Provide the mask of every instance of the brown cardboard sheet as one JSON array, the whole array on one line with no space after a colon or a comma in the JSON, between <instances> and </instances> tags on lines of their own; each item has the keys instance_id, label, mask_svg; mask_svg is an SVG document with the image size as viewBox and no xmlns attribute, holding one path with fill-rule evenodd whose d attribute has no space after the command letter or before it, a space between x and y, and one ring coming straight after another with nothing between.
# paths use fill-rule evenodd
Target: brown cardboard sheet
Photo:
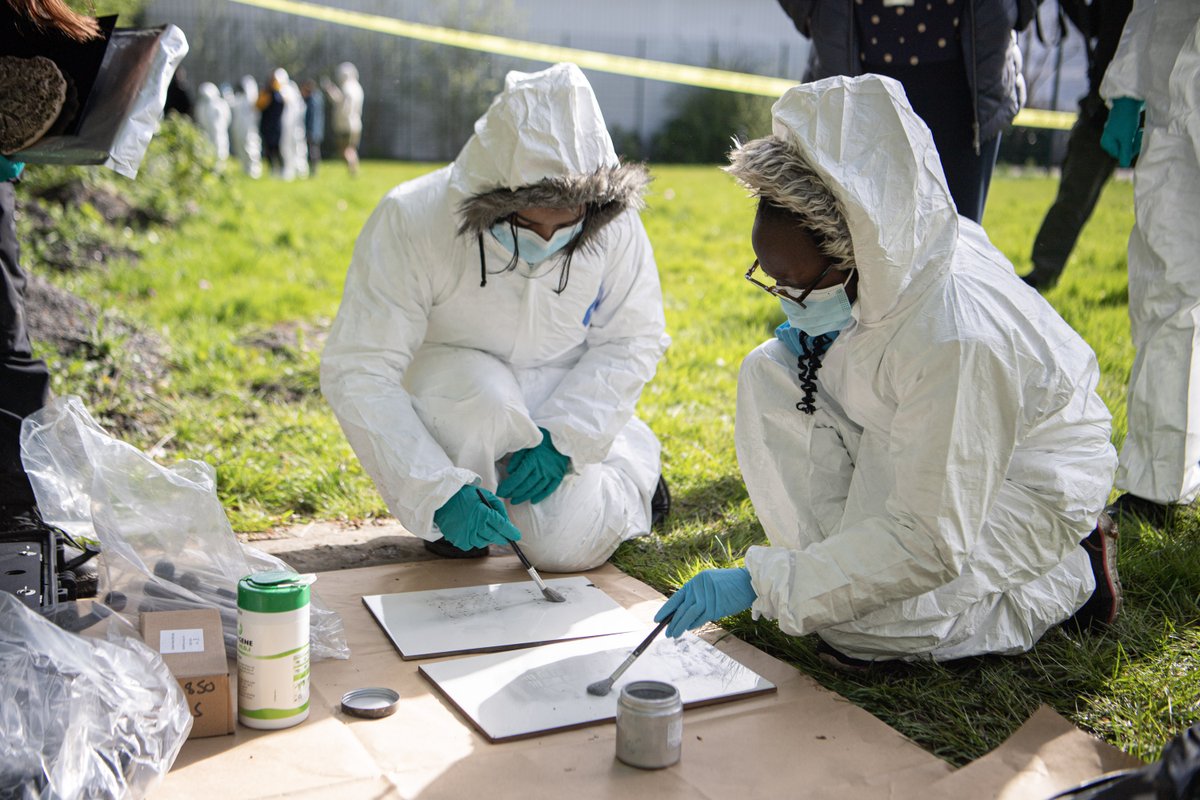
<instances>
[{"instance_id":1,"label":"brown cardboard sheet","mask_svg":"<svg viewBox=\"0 0 1200 800\"><path fill-rule=\"evenodd\" d=\"M996 749L913 796L911 800L948 800L969 797L985 800L1024 800L1049 797L1103 773L1142 766L1141 761L1081 731L1049 707L1043 705L1012 736Z\"/></svg>"},{"instance_id":2,"label":"brown cardboard sheet","mask_svg":"<svg viewBox=\"0 0 1200 800\"><path fill-rule=\"evenodd\" d=\"M865 711L815 683L810 677L717 629L705 636L722 650L778 685L777 693L684 712L683 757L678 765L659 771L640 771L615 761L615 728L611 723L502 744L489 744L417 672L418 662L404 662L359 600L365 595L528 579L516 557L492 557L483 560L423 562L322 573L316 585L323 599L342 615L352 656L348 661L324 661L313 664L311 717L297 727L276 731L254 731L238 726L235 736L187 741L175 766L151 797L211 800L215 797L458 798L476 796L564 799L653 797L662 800L769 796L819 798L906 798L958 775L953 769ZM600 588L648 623L664 599L655 590L609 566L587 573ZM395 715L377 720L351 718L339 711L340 696L350 689L385 685L402 697ZM1012 774L1014 765L1005 761L997 773ZM1030 741L1034 754L1042 742Z\"/></svg>"}]
</instances>

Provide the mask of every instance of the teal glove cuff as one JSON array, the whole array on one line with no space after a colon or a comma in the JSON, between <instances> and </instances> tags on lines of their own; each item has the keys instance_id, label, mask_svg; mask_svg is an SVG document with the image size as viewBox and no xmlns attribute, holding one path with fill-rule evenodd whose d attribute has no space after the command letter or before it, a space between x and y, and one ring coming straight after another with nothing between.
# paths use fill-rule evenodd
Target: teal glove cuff
<instances>
[{"instance_id":1,"label":"teal glove cuff","mask_svg":"<svg viewBox=\"0 0 1200 800\"><path fill-rule=\"evenodd\" d=\"M504 545L520 539L520 533L509 520L502 501L489 491L470 485L462 487L433 514L434 522L446 540L461 550L468 550L492 544Z\"/></svg>"},{"instance_id":2,"label":"teal glove cuff","mask_svg":"<svg viewBox=\"0 0 1200 800\"><path fill-rule=\"evenodd\" d=\"M1140 100L1128 97L1114 98L1100 141L1101 147L1118 162L1121 167L1129 167L1140 151L1142 135L1141 116L1145 103Z\"/></svg>"},{"instance_id":3,"label":"teal glove cuff","mask_svg":"<svg viewBox=\"0 0 1200 800\"><path fill-rule=\"evenodd\" d=\"M791 351L794 356L799 357L803 355L799 340L801 333L796 329L791 326L790 322L784 322L775 329L774 333L775 337L785 345Z\"/></svg>"},{"instance_id":4,"label":"teal glove cuff","mask_svg":"<svg viewBox=\"0 0 1200 800\"><path fill-rule=\"evenodd\" d=\"M750 574L745 567L728 569L711 569L700 572L680 588L655 615L655 621L660 622L674 614L666 630L667 636L678 637L686 631L702 625L749 609L757 597L753 588Z\"/></svg>"},{"instance_id":5,"label":"teal glove cuff","mask_svg":"<svg viewBox=\"0 0 1200 800\"><path fill-rule=\"evenodd\" d=\"M535 504L545 499L559 486L570 467L570 458L560 453L553 445L551 434L545 428L539 428L543 435L542 441L534 447L518 451L510 457L507 467L507 475L497 488L497 494L508 499L515 504L529 501Z\"/></svg>"},{"instance_id":6,"label":"teal glove cuff","mask_svg":"<svg viewBox=\"0 0 1200 800\"><path fill-rule=\"evenodd\" d=\"M13 180L19 176L24 167L24 163L9 160L6 156L0 155L0 182L5 182Z\"/></svg>"}]
</instances>

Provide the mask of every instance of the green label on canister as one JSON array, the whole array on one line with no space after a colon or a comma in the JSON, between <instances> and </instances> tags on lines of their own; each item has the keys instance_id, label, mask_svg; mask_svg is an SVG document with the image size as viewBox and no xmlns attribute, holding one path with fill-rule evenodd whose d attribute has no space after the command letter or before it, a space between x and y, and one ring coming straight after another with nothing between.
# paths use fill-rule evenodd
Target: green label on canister
<instances>
[{"instance_id":1,"label":"green label on canister","mask_svg":"<svg viewBox=\"0 0 1200 800\"><path fill-rule=\"evenodd\" d=\"M309 606L311 577L285 571L253 573L238 583L238 713L241 724L256 728L281 728L296 724L307 717L309 709Z\"/></svg>"}]
</instances>

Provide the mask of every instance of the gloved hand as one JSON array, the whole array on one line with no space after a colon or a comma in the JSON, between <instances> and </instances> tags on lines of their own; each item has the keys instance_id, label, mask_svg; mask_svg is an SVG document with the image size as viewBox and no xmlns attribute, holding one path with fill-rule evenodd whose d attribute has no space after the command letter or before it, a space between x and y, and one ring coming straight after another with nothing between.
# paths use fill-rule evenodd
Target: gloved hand
<instances>
[{"instance_id":1,"label":"gloved hand","mask_svg":"<svg viewBox=\"0 0 1200 800\"><path fill-rule=\"evenodd\" d=\"M1101 147L1117 160L1121 167L1129 167L1133 159L1140 151L1142 137L1141 114L1145 102L1129 97L1114 98L1100 141Z\"/></svg>"},{"instance_id":2,"label":"gloved hand","mask_svg":"<svg viewBox=\"0 0 1200 800\"><path fill-rule=\"evenodd\" d=\"M447 541L462 551L493 544L504 545L521 538L520 532L509 520L502 501L490 492L472 485L465 485L434 513L434 521Z\"/></svg>"},{"instance_id":3,"label":"gloved hand","mask_svg":"<svg viewBox=\"0 0 1200 800\"><path fill-rule=\"evenodd\" d=\"M23 162L12 161L0 154L0 182L4 182L12 180L19 176L24 166Z\"/></svg>"},{"instance_id":4,"label":"gloved hand","mask_svg":"<svg viewBox=\"0 0 1200 800\"><path fill-rule=\"evenodd\" d=\"M750 608L757 596L753 589L750 574L745 567L728 569L711 569L700 572L681 587L664 605L655 616L655 621L660 622L674 611L674 616L666 630L668 636L676 638L688 630Z\"/></svg>"},{"instance_id":5,"label":"gloved hand","mask_svg":"<svg viewBox=\"0 0 1200 800\"><path fill-rule=\"evenodd\" d=\"M776 328L774 334L796 357L802 356L803 352L800 345L801 332L791 326L790 322L784 322Z\"/></svg>"},{"instance_id":6,"label":"gloved hand","mask_svg":"<svg viewBox=\"0 0 1200 800\"><path fill-rule=\"evenodd\" d=\"M570 465L570 458L560 453L553 445L550 432L539 427L543 434L542 441L535 447L519 450L510 457L507 468L507 477L498 485L497 494L508 499L515 504L530 501L536 505L550 495L562 481Z\"/></svg>"}]
</instances>

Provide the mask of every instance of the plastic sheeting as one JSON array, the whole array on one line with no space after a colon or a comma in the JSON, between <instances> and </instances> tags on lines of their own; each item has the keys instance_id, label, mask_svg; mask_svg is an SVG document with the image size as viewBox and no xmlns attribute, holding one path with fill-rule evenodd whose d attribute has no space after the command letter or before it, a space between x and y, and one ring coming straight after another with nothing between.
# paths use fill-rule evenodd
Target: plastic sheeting
<instances>
[{"instance_id":1,"label":"plastic sheeting","mask_svg":"<svg viewBox=\"0 0 1200 800\"><path fill-rule=\"evenodd\" d=\"M57 621L72 627L87 627L86 636L67 631L32 611L13 596L0 591L0 717L0 796L7 798L124 798L144 796L170 769L191 728L192 718L180 687L158 654L140 641L132 628L97 604L80 603L86 612L82 616L74 603L59 608Z\"/></svg>"},{"instance_id":2,"label":"plastic sheeting","mask_svg":"<svg viewBox=\"0 0 1200 800\"><path fill-rule=\"evenodd\" d=\"M78 396L59 397L23 421L21 440L22 458L44 518L77 538L96 540L101 544L100 594L135 624L140 612L217 606L221 613L228 656L236 657L236 581L255 571L290 569L277 558L237 541L217 496L215 474L210 464L188 459L165 468L134 447L109 436L87 412ZM314 591L311 609L311 658L349 658L341 617L324 605Z\"/></svg>"}]
</instances>

